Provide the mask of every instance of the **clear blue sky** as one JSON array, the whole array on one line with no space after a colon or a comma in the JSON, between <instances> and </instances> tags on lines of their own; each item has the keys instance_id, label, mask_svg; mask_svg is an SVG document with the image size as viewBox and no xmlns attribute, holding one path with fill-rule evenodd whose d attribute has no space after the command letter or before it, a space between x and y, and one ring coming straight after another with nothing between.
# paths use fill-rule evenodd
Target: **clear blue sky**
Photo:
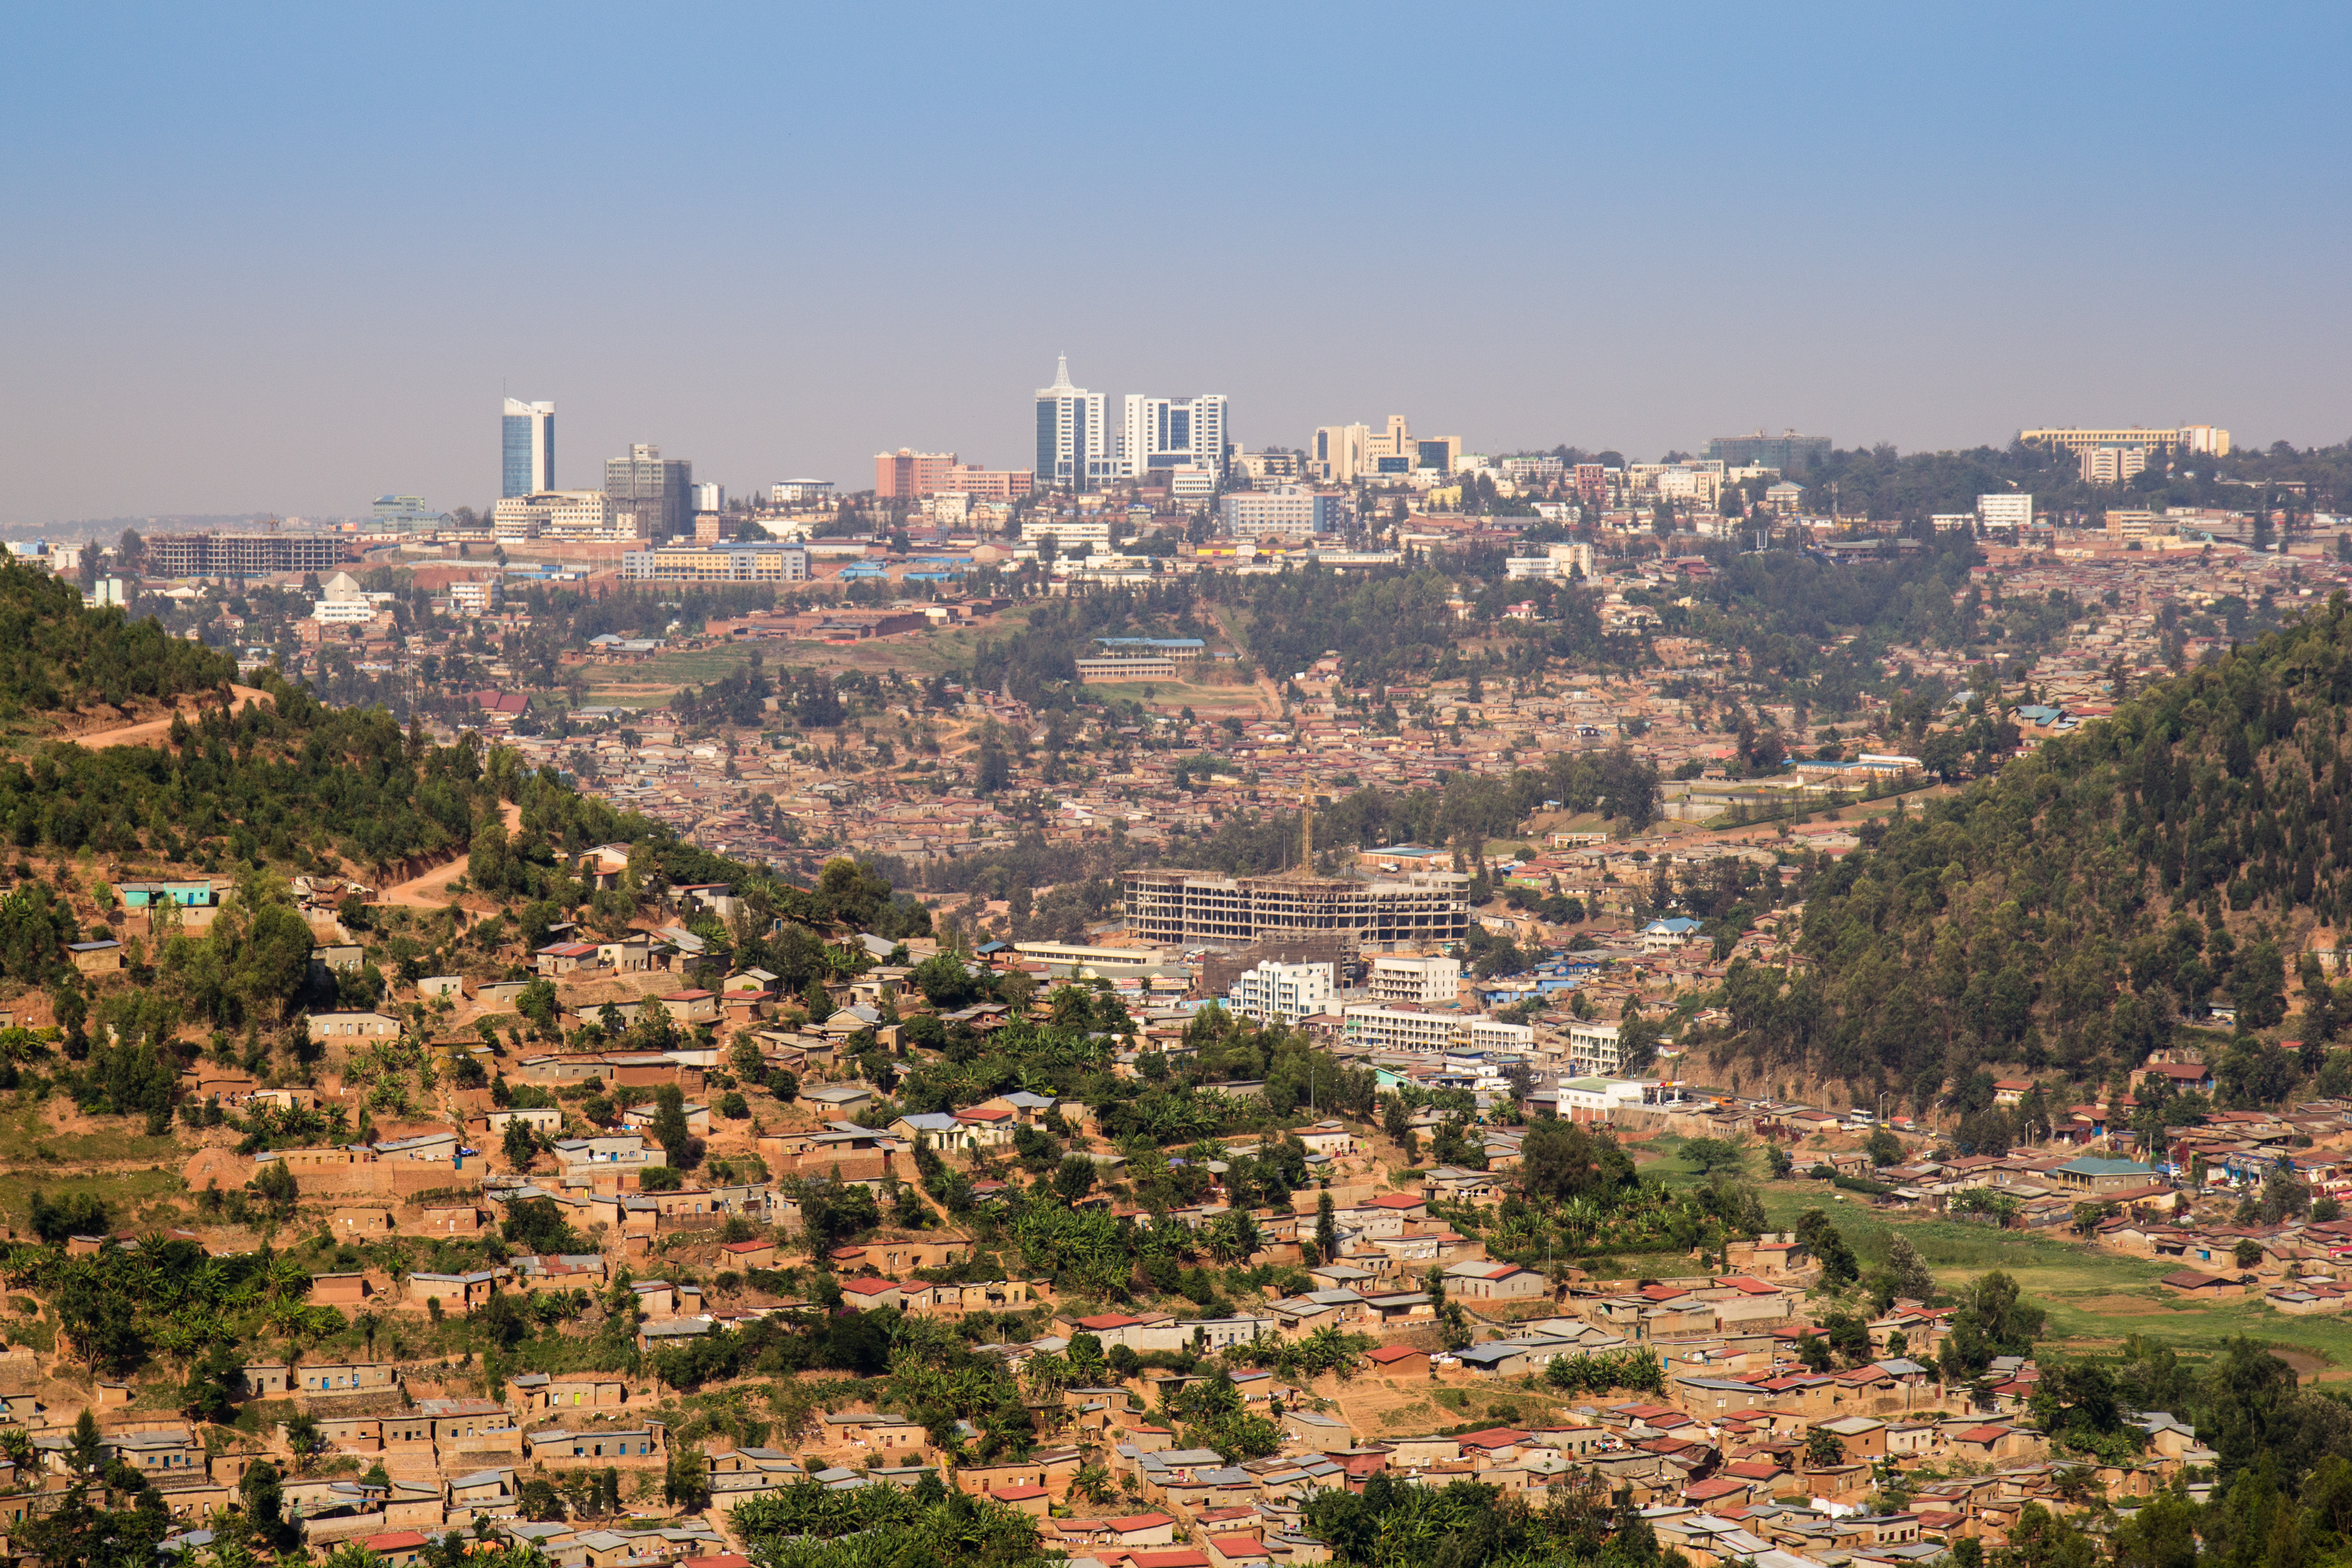
<instances>
[{"instance_id":1,"label":"clear blue sky","mask_svg":"<svg viewBox=\"0 0 2352 1568\"><path fill-rule=\"evenodd\" d=\"M2197 421L2306 446L2347 437L2347 142L2339 91L2352 7L2112 5L948 6L46 5L17 0L0 25L0 523L193 510L353 514L388 489L480 507L495 496L500 392L559 403L559 479L590 485L627 441L654 440L735 491L800 474L865 487L876 448L906 445L1025 467L1028 397L1066 350L1078 384L1108 392L1223 390L1244 443L1302 446L1315 425L1402 414L1486 452L1568 442L1645 456L1764 424L1907 448L2005 442L2021 424Z\"/></svg>"}]
</instances>

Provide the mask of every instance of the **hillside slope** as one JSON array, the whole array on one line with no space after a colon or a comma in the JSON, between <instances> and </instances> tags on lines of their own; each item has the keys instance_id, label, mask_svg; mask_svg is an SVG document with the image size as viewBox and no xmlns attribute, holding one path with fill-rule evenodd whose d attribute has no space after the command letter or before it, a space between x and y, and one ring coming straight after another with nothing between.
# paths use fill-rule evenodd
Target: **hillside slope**
<instances>
[{"instance_id":1,"label":"hillside slope","mask_svg":"<svg viewBox=\"0 0 2352 1568\"><path fill-rule=\"evenodd\" d=\"M1807 899L1797 973L1737 963L1725 985L1729 1026L1707 1043L1719 1064L1801 1068L1852 1083L1858 1101L1885 1089L1924 1108L1951 1091L1967 1110L1990 1091L1989 1066L2053 1068L2095 1088L2136 1065L2217 1003L2234 1005L2241 1033L2271 1034L2287 1021L2290 986L2303 998L2301 1069L2318 1070L2342 1007L2305 949L2334 950L2352 898L2352 786L2344 706L2352 697L2352 613L2341 594L2300 623L2119 705L2113 718L2052 742L1954 798L1894 817L1879 842L1815 873ZM2253 1085L2224 1073L2224 1098L2274 1099L2302 1075L2272 1068Z\"/></svg>"}]
</instances>

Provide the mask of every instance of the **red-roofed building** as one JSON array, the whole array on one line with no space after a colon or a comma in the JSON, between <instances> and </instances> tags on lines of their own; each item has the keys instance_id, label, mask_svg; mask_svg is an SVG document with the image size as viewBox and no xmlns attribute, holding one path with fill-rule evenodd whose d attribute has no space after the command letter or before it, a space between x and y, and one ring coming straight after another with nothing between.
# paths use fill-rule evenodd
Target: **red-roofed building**
<instances>
[{"instance_id":1,"label":"red-roofed building","mask_svg":"<svg viewBox=\"0 0 2352 1568\"><path fill-rule=\"evenodd\" d=\"M883 1307L902 1307L904 1303L903 1288L898 1280L869 1277L845 1281L840 1288L844 1296L861 1310Z\"/></svg>"},{"instance_id":2,"label":"red-roofed building","mask_svg":"<svg viewBox=\"0 0 2352 1568\"><path fill-rule=\"evenodd\" d=\"M1174 1518L1163 1512L1147 1512L1135 1515L1116 1517L1099 1522L1110 1544L1129 1548L1145 1548L1172 1544L1175 1526Z\"/></svg>"},{"instance_id":3,"label":"red-roofed building","mask_svg":"<svg viewBox=\"0 0 2352 1568\"><path fill-rule=\"evenodd\" d=\"M1229 1534L1208 1537L1205 1543L1211 1568L1262 1568L1272 1562L1272 1555L1258 1534Z\"/></svg>"},{"instance_id":4,"label":"red-roofed building","mask_svg":"<svg viewBox=\"0 0 2352 1568\"><path fill-rule=\"evenodd\" d=\"M369 1536L362 1542L365 1552L383 1560L392 1568L412 1568L428 1545L427 1538L415 1531L401 1531Z\"/></svg>"},{"instance_id":5,"label":"red-roofed building","mask_svg":"<svg viewBox=\"0 0 2352 1568\"><path fill-rule=\"evenodd\" d=\"M1475 1452L1492 1458L1503 1458L1517 1452L1519 1447L1529 1440L1528 1433L1517 1429L1498 1427L1460 1436L1456 1441L1465 1454Z\"/></svg>"},{"instance_id":6,"label":"red-roofed building","mask_svg":"<svg viewBox=\"0 0 2352 1568\"><path fill-rule=\"evenodd\" d=\"M1431 1370L1427 1351L1402 1345L1382 1345L1366 1352L1366 1359L1381 1376L1425 1378Z\"/></svg>"},{"instance_id":7,"label":"red-roofed building","mask_svg":"<svg viewBox=\"0 0 2352 1568\"><path fill-rule=\"evenodd\" d=\"M1001 1486L991 1489L985 1494L994 1500L1033 1518L1045 1518L1049 1510L1051 1495L1047 1488L1034 1483L1022 1483Z\"/></svg>"}]
</instances>

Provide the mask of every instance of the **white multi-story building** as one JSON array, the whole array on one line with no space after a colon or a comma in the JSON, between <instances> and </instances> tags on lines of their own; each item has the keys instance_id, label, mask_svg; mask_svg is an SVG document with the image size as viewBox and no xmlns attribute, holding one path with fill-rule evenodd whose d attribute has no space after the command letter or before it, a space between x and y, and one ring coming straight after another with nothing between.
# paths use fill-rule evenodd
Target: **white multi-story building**
<instances>
[{"instance_id":1,"label":"white multi-story building","mask_svg":"<svg viewBox=\"0 0 2352 1568\"><path fill-rule=\"evenodd\" d=\"M677 582L793 583L808 580L808 552L803 546L772 542L751 542L708 545L677 543L625 553L621 575L628 580Z\"/></svg>"},{"instance_id":2,"label":"white multi-story building","mask_svg":"<svg viewBox=\"0 0 2352 1568\"><path fill-rule=\"evenodd\" d=\"M447 591L453 613L464 617L477 617L501 608L503 602L503 585L501 577L492 576L481 580L452 582Z\"/></svg>"},{"instance_id":3,"label":"white multi-story building","mask_svg":"<svg viewBox=\"0 0 2352 1568\"><path fill-rule=\"evenodd\" d=\"M1464 1019L1459 1012L1433 1010L1421 1004L1349 1004L1342 1009L1344 1037L1350 1042L1379 1051L1441 1052L1463 1043Z\"/></svg>"},{"instance_id":4,"label":"white multi-story building","mask_svg":"<svg viewBox=\"0 0 2352 1568\"><path fill-rule=\"evenodd\" d=\"M1596 574L1593 545L1585 542L1555 542L1545 546L1543 554L1506 558L1507 580L1569 581L1578 573L1589 581Z\"/></svg>"},{"instance_id":5,"label":"white multi-story building","mask_svg":"<svg viewBox=\"0 0 2352 1568\"><path fill-rule=\"evenodd\" d=\"M493 532L499 542L517 542L541 538L611 542L639 538L651 521L645 511L616 511L603 490L552 490L500 500L493 510Z\"/></svg>"},{"instance_id":6,"label":"white multi-story building","mask_svg":"<svg viewBox=\"0 0 2352 1568\"><path fill-rule=\"evenodd\" d=\"M1187 399L1129 394L1124 397L1118 456L1121 476L1134 479L1156 468L1201 468L1214 478L1223 476L1225 460L1228 403L1225 395L1203 394Z\"/></svg>"},{"instance_id":7,"label":"white multi-story building","mask_svg":"<svg viewBox=\"0 0 2352 1568\"><path fill-rule=\"evenodd\" d=\"M1614 1076L1619 1072L1622 1061L1619 1024L1613 1021L1577 1020L1570 1022L1568 1031L1569 1070L1572 1076Z\"/></svg>"},{"instance_id":8,"label":"white multi-story building","mask_svg":"<svg viewBox=\"0 0 2352 1568\"><path fill-rule=\"evenodd\" d=\"M1376 1051L1438 1052L1465 1047L1485 1051L1517 1051L1533 1048L1534 1032L1531 1026L1507 1024L1481 1014L1411 1003L1377 1003L1347 1005L1342 1008L1343 1032L1348 1040Z\"/></svg>"},{"instance_id":9,"label":"white multi-story building","mask_svg":"<svg viewBox=\"0 0 2352 1568\"><path fill-rule=\"evenodd\" d=\"M1461 969L1458 960L1445 955L1412 956L1382 956L1371 960L1367 987L1376 1002L1448 1005L1457 998Z\"/></svg>"},{"instance_id":10,"label":"white multi-story building","mask_svg":"<svg viewBox=\"0 0 2352 1568\"><path fill-rule=\"evenodd\" d=\"M771 484L771 503L778 506L823 502L832 500L835 481L811 479L795 479Z\"/></svg>"},{"instance_id":11,"label":"white multi-story building","mask_svg":"<svg viewBox=\"0 0 2352 1568\"><path fill-rule=\"evenodd\" d=\"M1235 537L1299 539L1342 532L1346 529L1347 498L1337 492L1326 492L1297 486L1283 486L1271 490L1234 492L1223 497L1221 509L1226 531Z\"/></svg>"},{"instance_id":12,"label":"white multi-story building","mask_svg":"<svg viewBox=\"0 0 2352 1568\"><path fill-rule=\"evenodd\" d=\"M1022 541L1033 543L1046 537L1055 538L1058 552L1068 554L1075 546L1084 543L1100 546L1107 552L1110 542L1110 523L1102 518L1076 519L1051 516L1024 520Z\"/></svg>"},{"instance_id":13,"label":"white multi-story building","mask_svg":"<svg viewBox=\"0 0 2352 1568\"><path fill-rule=\"evenodd\" d=\"M2012 494L1980 494L1976 500L1976 519L1984 527L2011 527L2023 531L2031 528L2033 519L2033 497L2031 491Z\"/></svg>"},{"instance_id":14,"label":"white multi-story building","mask_svg":"<svg viewBox=\"0 0 2352 1568\"><path fill-rule=\"evenodd\" d=\"M1034 482L1041 488L1088 489L1099 482L1118 477L1118 460L1112 434L1105 427L1105 395L1076 387L1069 381L1066 354L1058 360L1055 384L1035 393L1035 448Z\"/></svg>"},{"instance_id":15,"label":"white multi-story building","mask_svg":"<svg viewBox=\"0 0 2352 1568\"><path fill-rule=\"evenodd\" d=\"M1227 1011L1259 1022L1292 1025L1328 1010L1335 991L1334 966L1329 963L1285 963L1265 961L1237 976L1226 997Z\"/></svg>"}]
</instances>

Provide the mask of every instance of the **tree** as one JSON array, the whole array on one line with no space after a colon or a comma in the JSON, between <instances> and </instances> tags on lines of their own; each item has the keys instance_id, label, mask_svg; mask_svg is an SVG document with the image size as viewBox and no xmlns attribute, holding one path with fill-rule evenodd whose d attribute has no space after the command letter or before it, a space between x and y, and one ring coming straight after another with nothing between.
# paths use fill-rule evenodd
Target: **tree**
<instances>
[{"instance_id":1,"label":"tree","mask_svg":"<svg viewBox=\"0 0 2352 1568\"><path fill-rule=\"evenodd\" d=\"M1066 1156L1055 1169L1053 1177L1054 1191L1067 1204L1075 1205L1091 1192L1097 1183L1097 1172L1094 1161L1084 1154L1073 1153Z\"/></svg>"},{"instance_id":2,"label":"tree","mask_svg":"<svg viewBox=\"0 0 2352 1568\"><path fill-rule=\"evenodd\" d=\"M1629 1191L1638 1186L1632 1162L1609 1131L1555 1118L1538 1118L1531 1123L1522 1145L1520 1185L1531 1199L1557 1202L1577 1197L1604 1198Z\"/></svg>"},{"instance_id":3,"label":"tree","mask_svg":"<svg viewBox=\"0 0 2352 1568\"><path fill-rule=\"evenodd\" d=\"M709 1505L709 1494L708 1466L701 1449L690 1445L677 1445L671 1448L666 1464L664 1484L664 1500L688 1512L697 1511Z\"/></svg>"},{"instance_id":4,"label":"tree","mask_svg":"<svg viewBox=\"0 0 2352 1568\"><path fill-rule=\"evenodd\" d=\"M1822 1283L1833 1288L1852 1283L1859 1277L1858 1264L1849 1247L1821 1209L1808 1209L1801 1215L1795 1232L1796 1238L1811 1254L1822 1268Z\"/></svg>"},{"instance_id":5,"label":"tree","mask_svg":"<svg viewBox=\"0 0 2352 1568\"><path fill-rule=\"evenodd\" d=\"M297 1180L283 1160L271 1160L263 1163L257 1173L247 1184L248 1190L264 1204L271 1215L281 1220L291 1216L295 1209L299 1192Z\"/></svg>"},{"instance_id":6,"label":"tree","mask_svg":"<svg viewBox=\"0 0 2352 1568\"><path fill-rule=\"evenodd\" d=\"M1745 1167L1745 1150L1735 1141L1706 1137L1689 1139L1682 1145L1682 1157L1703 1177L1710 1177L1719 1172L1737 1174Z\"/></svg>"},{"instance_id":7,"label":"tree","mask_svg":"<svg viewBox=\"0 0 2352 1568\"><path fill-rule=\"evenodd\" d=\"M1844 1444L1837 1436L1820 1426L1815 1426L1807 1433L1805 1451L1809 1467L1817 1469L1839 1466L1845 1462Z\"/></svg>"},{"instance_id":8,"label":"tree","mask_svg":"<svg viewBox=\"0 0 2352 1568\"><path fill-rule=\"evenodd\" d=\"M2249 1238L2242 1238L2235 1244L2232 1254L2236 1267L2242 1270L2252 1270L2260 1262L2263 1255L2263 1249L2260 1243Z\"/></svg>"},{"instance_id":9,"label":"tree","mask_svg":"<svg viewBox=\"0 0 2352 1568\"><path fill-rule=\"evenodd\" d=\"M1874 1167L1885 1167L1901 1163L1905 1155L1904 1145L1893 1131L1884 1127L1874 1131L1866 1145L1867 1156Z\"/></svg>"},{"instance_id":10,"label":"tree","mask_svg":"<svg viewBox=\"0 0 2352 1568\"><path fill-rule=\"evenodd\" d=\"M683 1090L675 1082L656 1086L655 1093L655 1111L650 1129L655 1141L662 1146L674 1168L691 1166L693 1140L688 1122Z\"/></svg>"},{"instance_id":11,"label":"tree","mask_svg":"<svg viewBox=\"0 0 2352 1568\"><path fill-rule=\"evenodd\" d=\"M1890 1295L1916 1300L1924 1304L1931 1301L1936 1291L1936 1281L1933 1274L1909 1238L1897 1231L1889 1240L1885 1273Z\"/></svg>"},{"instance_id":12,"label":"tree","mask_svg":"<svg viewBox=\"0 0 2352 1568\"><path fill-rule=\"evenodd\" d=\"M1318 1194L1317 1208L1316 1247L1320 1261L1327 1264L1336 1261L1339 1248L1339 1238L1333 1200L1328 1189Z\"/></svg>"},{"instance_id":13,"label":"tree","mask_svg":"<svg viewBox=\"0 0 2352 1568\"><path fill-rule=\"evenodd\" d=\"M2046 1322L2046 1310L2023 1300L2016 1281L2003 1270L1993 1270L1977 1279L1964 1291L1938 1355L1948 1380L1981 1373L1996 1356L2030 1354Z\"/></svg>"}]
</instances>

